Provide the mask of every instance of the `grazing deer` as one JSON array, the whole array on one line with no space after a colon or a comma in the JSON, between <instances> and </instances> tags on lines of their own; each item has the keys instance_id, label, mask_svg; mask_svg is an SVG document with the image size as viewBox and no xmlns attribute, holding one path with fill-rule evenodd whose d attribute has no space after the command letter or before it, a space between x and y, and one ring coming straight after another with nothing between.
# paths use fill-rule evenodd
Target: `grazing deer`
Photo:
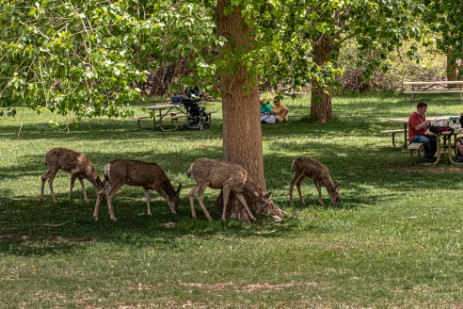
<instances>
[{"instance_id":1,"label":"grazing deer","mask_svg":"<svg viewBox=\"0 0 463 309\"><path fill-rule=\"evenodd\" d=\"M112 198L124 184L132 186L139 186L143 187L145 196L147 203L147 215L152 216L150 204L151 197L149 190L155 190L166 200L173 214L177 214L180 190L181 192L181 184L176 191L167 176L160 166L155 163L150 163L134 160L115 160L105 165L104 169L105 185L103 189L99 191L96 202L93 217L96 221L98 218L99 206L104 194L106 194L109 211L111 220L117 221L113 211Z\"/></svg>"},{"instance_id":2,"label":"grazing deer","mask_svg":"<svg viewBox=\"0 0 463 309\"><path fill-rule=\"evenodd\" d=\"M261 190L257 187L251 179L249 179L247 171L239 165L224 161L204 158L201 158L194 161L189 168L187 175L192 176L197 183L195 187L189 192L190 206L193 218L197 218L194 205L194 197L196 196L203 211L209 221L213 220L212 219L203 202L203 195L206 188L209 187L215 189L223 189L223 206L222 221L226 222L226 211L229 198L230 192L234 192L239 200L243 205L251 220L256 220L249 208L243 195L243 192L251 192L259 203L266 203L271 193L263 194Z\"/></svg>"},{"instance_id":3,"label":"grazing deer","mask_svg":"<svg viewBox=\"0 0 463 309\"><path fill-rule=\"evenodd\" d=\"M95 170L91 161L83 154L70 149L62 148L54 148L46 153L44 161L46 166L48 167L48 171L41 177L41 192L40 199L44 201L44 186L47 179L49 183L49 188L54 202L56 203L57 199L53 190L53 182L56 175L60 169L70 173L71 177L69 196L69 200L71 200L72 192L74 185L75 179L78 178L80 182L82 189L85 201L88 201L84 183L84 178L91 182L97 192L102 188L102 182Z\"/></svg>"},{"instance_id":4,"label":"grazing deer","mask_svg":"<svg viewBox=\"0 0 463 309\"><path fill-rule=\"evenodd\" d=\"M303 205L304 202L301 191L301 184L305 177L311 177L318 191L319 196L318 200L321 205L324 205L321 193L321 186L326 187L333 205L337 204L340 198L339 191L340 183L333 183L328 170L327 166L321 163L317 160L313 158L300 156L293 161L291 167L291 171L295 174L293 179L290 184L290 204L293 205L293 190L295 183L298 190L300 201Z\"/></svg>"}]
</instances>

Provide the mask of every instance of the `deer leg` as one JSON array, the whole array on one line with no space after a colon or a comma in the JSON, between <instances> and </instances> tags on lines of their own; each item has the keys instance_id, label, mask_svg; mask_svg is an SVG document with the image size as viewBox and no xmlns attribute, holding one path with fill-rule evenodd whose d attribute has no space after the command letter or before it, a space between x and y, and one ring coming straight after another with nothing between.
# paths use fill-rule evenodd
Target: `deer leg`
<instances>
[{"instance_id":1,"label":"deer leg","mask_svg":"<svg viewBox=\"0 0 463 309\"><path fill-rule=\"evenodd\" d=\"M48 170L41 178L41 191L40 200L43 201L44 201L44 189L45 183L50 176L50 170Z\"/></svg>"},{"instance_id":2,"label":"deer leg","mask_svg":"<svg viewBox=\"0 0 463 309\"><path fill-rule=\"evenodd\" d=\"M149 190L144 188L144 193L147 203L147 214L148 216L152 216L152 214L150 204L151 196Z\"/></svg>"},{"instance_id":3,"label":"deer leg","mask_svg":"<svg viewBox=\"0 0 463 309\"><path fill-rule=\"evenodd\" d=\"M78 177L75 174L71 174L70 186L69 197L68 197L71 202L72 197L72 193L76 177Z\"/></svg>"},{"instance_id":4,"label":"deer leg","mask_svg":"<svg viewBox=\"0 0 463 309\"><path fill-rule=\"evenodd\" d=\"M54 203L56 203L58 202L57 199L53 190L53 182L55 177L58 170L51 170L50 173L50 175L48 179L49 186L50 192L52 196Z\"/></svg>"},{"instance_id":5,"label":"deer leg","mask_svg":"<svg viewBox=\"0 0 463 309\"><path fill-rule=\"evenodd\" d=\"M251 220L255 221L256 219L251 212L243 195L241 194L243 193L236 193L237 198L238 198L245 208L245 209L250 217L251 219Z\"/></svg>"},{"instance_id":6,"label":"deer leg","mask_svg":"<svg viewBox=\"0 0 463 309\"><path fill-rule=\"evenodd\" d=\"M93 217L95 221L98 221L99 206L101 202L102 198L103 200L104 193L97 192L97 198L93 215Z\"/></svg>"},{"instance_id":7,"label":"deer leg","mask_svg":"<svg viewBox=\"0 0 463 309\"><path fill-rule=\"evenodd\" d=\"M88 197L86 191L84 180L83 178L79 177L79 179L82 189L84 197L84 199L87 203L88 201Z\"/></svg>"},{"instance_id":8,"label":"deer leg","mask_svg":"<svg viewBox=\"0 0 463 309\"><path fill-rule=\"evenodd\" d=\"M231 188L228 186L224 185L223 188L223 202L224 206L223 207L222 220L225 224L226 220L226 215L227 207L229 199L229 196Z\"/></svg>"},{"instance_id":9,"label":"deer leg","mask_svg":"<svg viewBox=\"0 0 463 309\"><path fill-rule=\"evenodd\" d=\"M289 189L290 201L290 205L293 205L293 191L295 183L297 179L297 176L295 176L293 180L290 183Z\"/></svg>"},{"instance_id":10,"label":"deer leg","mask_svg":"<svg viewBox=\"0 0 463 309\"><path fill-rule=\"evenodd\" d=\"M318 181L314 179L314 183L317 189L318 193L318 202L322 205L324 205L324 202L322 198L321 187Z\"/></svg>"},{"instance_id":11,"label":"deer leg","mask_svg":"<svg viewBox=\"0 0 463 309\"><path fill-rule=\"evenodd\" d=\"M201 208L203 211L208 220L208 221L212 221L212 218L206 208L204 204L203 197L204 192L208 185L208 183L203 183L198 187L197 192L197 198Z\"/></svg>"},{"instance_id":12,"label":"deer leg","mask_svg":"<svg viewBox=\"0 0 463 309\"><path fill-rule=\"evenodd\" d=\"M197 191L199 184L197 184L191 191L190 189L189 196L190 205L191 213L193 218L197 218L197 215L195 209L194 202L194 198L197 193Z\"/></svg>"},{"instance_id":13,"label":"deer leg","mask_svg":"<svg viewBox=\"0 0 463 309\"><path fill-rule=\"evenodd\" d=\"M104 195L112 189L112 185L108 182L101 188L102 189L96 190L97 196L93 217L95 221L98 221L99 207Z\"/></svg>"},{"instance_id":14,"label":"deer leg","mask_svg":"<svg viewBox=\"0 0 463 309\"><path fill-rule=\"evenodd\" d=\"M198 194L197 198L202 210L203 210L204 213L208 220L208 221L212 221L212 218L209 213L207 209L204 204L203 200L203 196L201 193L200 195Z\"/></svg>"},{"instance_id":15,"label":"deer leg","mask_svg":"<svg viewBox=\"0 0 463 309\"><path fill-rule=\"evenodd\" d=\"M106 194L108 206L109 213L110 215L110 219L113 221L117 221L117 220L114 214L112 200L113 196L115 195L122 185L123 184L116 183L118 184L113 184L113 185L110 191Z\"/></svg>"},{"instance_id":16,"label":"deer leg","mask_svg":"<svg viewBox=\"0 0 463 309\"><path fill-rule=\"evenodd\" d=\"M296 174L293 180L291 181L290 186L290 205L293 205L293 194L294 186L299 180L299 179L304 176L301 174ZM299 188L298 189L299 191ZM302 202L303 204L303 201Z\"/></svg>"},{"instance_id":17,"label":"deer leg","mask_svg":"<svg viewBox=\"0 0 463 309\"><path fill-rule=\"evenodd\" d=\"M304 201L301 190L301 185L303 181L305 178L306 177L302 175L299 179L296 184L300 200L301 204L304 204Z\"/></svg>"}]
</instances>

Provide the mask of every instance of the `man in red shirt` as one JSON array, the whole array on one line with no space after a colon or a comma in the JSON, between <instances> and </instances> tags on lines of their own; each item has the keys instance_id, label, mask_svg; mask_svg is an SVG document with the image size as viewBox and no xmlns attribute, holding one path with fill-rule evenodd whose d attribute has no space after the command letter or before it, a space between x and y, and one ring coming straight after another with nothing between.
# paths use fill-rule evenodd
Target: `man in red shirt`
<instances>
[{"instance_id":1,"label":"man in red shirt","mask_svg":"<svg viewBox=\"0 0 463 309\"><path fill-rule=\"evenodd\" d=\"M425 153L424 158L433 160L435 159L434 155L437 149L436 137L432 135L424 135L430 125L430 121L426 119L425 114L427 110L427 103L423 102L418 102L416 111L412 112L409 118L408 124L409 140L411 142L423 143Z\"/></svg>"}]
</instances>

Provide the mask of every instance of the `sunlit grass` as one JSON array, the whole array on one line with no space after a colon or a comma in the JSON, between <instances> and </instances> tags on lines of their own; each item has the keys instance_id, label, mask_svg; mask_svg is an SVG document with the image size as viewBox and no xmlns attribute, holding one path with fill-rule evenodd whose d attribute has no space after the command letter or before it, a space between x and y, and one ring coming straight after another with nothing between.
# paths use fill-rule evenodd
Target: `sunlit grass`
<instances>
[{"instance_id":1,"label":"sunlit grass","mask_svg":"<svg viewBox=\"0 0 463 309\"><path fill-rule=\"evenodd\" d=\"M207 109L220 111L214 115L213 128L203 131L138 131L133 120L90 119L75 123L73 119L47 113L40 115L19 106L16 118L0 117L0 307L6 307L240 307L313 307L317 308L376 307L459 307L463 303L462 210L460 196L463 188L460 168L443 164L433 167L412 166L407 152L392 148L390 138L379 133L383 129L398 127L386 120L393 117L406 117L415 107L406 96L382 96L369 94L333 98L333 106L337 119L324 125L305 122L309 109L307 98L283 100L291 108L290 123L263 126L265 176L274 201L289 213L281 224L262 217L255 225L230 221L224 225L219 222L220 212L212 207L219 191L206 190L205 201L215 219L209 224L198 208L199 220L191 220L187 193L195 183L185 175L189 164L198 157L220 158L222 154L220 103L206 103ZM54 183L59 202L55 205L48 194L45 203L39 202L40 177L46 170L42 157L51 147L71 147L87 154L101 175L104 164L114 159L136 159L156 162L162 166L176 187L180 182L184 187L179 216L171 216L168 205L154 192L153 219L146 216L142 188L124 186L113 201L118 223L110 222L105 202L100 211L100 222L94 222L92 218L95 194L87 182L90 203L84 203L79 184L75 188L72 203L67 200L69 175L60 171ZM330 168L333 179L341 182L341 204L333 208L324 189L326 206L317 205L316 189L308 179L303 188L306 205L289 205L290 162L298 155L308 155L318 158ZM431 115L459 114L463 108L456 96L426 96ZM179 223L176 229L163 228L162 224L172 221ZM68 121L72 124L69 131L55 128L50 124L57 124L63 129ZM137 115L144 114L140 106L134 106Z\"/></svg>"}]
</instances>

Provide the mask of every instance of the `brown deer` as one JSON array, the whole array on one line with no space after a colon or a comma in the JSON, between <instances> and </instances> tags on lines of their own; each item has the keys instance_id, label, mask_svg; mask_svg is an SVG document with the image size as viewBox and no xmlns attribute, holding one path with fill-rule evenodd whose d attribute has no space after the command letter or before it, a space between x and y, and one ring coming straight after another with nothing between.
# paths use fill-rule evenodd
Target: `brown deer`
<instances>
[{"instance_id":1,"label":"brown deer","mask_svg":"<svg viewBox=\"0 0 463 309\"><path fill-rule=\"evenodd\" d=\"M44 186L46 181L48 180L50 192L55 203L58 203L53 188L53 182L56 175L60 169L70 173L71 177L69 196L69 200L71 200L73 187L74 187L75 179L78 178L80 182L82 189L85 201L88 201L88 199L83 179L86 179L91 182L97 192L102 188L102 182L95 170L91 161L83 154L67 148L54 148L46 153L44 160L48 170L41 178L41 192L40 199L44 201Z\"/></svg>"},{"instance_id":2,"label":"brown deer","mask_svg":"<svg viewBox=\"0 0 463 309\"><path fill-rule=\"evenodd\" d=\"M188 177L192 176L197 183L195 187L189 192L190 206L193 219L197 217L194 205L194 197L196 196L203 211L209 221L213 220L212 219L203 202L203 195L206 188L209 187L213 189L223 189L223 205L222 221L226 222L226 213L230 192L234 192L239 200L243 205L251 220L256 220L249 208L243 195L243 192L250 192L256 199L260 203L266 203L271 193L264 194L254 183L248 176L247 171L239 165L224 161L205 158L201 158L194 161L189 168L188 173Z\"/></svg>"},{"instance_id":3,"label":"brown deer","mask_svg":"<svg viewBox=\"0 0 463 309\"><path fill-rule=\"evenodd\" d=\"M291 171L295 174L293 179L290 184L290 204L293 205L293 190L295 183L297 187L300 201L303 205L304 202L301 191L301 184L305 177L313 178L312 179L318 191L318 200L321 205L324 205L321 193L321 186L326 187L333 205L337 204L340 198L339 191L340 184L333 182L329 174L329 171L326 165L313 158L300 156L293 161L291 167Z\"/></svg>"},{"instance_id":4,"label":"brown deer","mask_svg":"<svg viewBox=\"0 0 463 309\"><path fill-rule=\"evenodd\" d=\"M113 211L112 198L124 184L132 186L139 186L143 187L145 196L147 203L147 212L148 216L152 216L150 204L151 197L149 190L155 190L166 200L173 214L177 214L180 190L181 192L181 184L176 191L167 176L160 166L155 163L150 163L134 160L115 160L105 165L104 169L105 185L103 189L99 191L96 202L93 216L95 220L98 220L99 206L104 194L106 194L109 211L111 220L117 221Z\"/></svg>"}]
</instances>

